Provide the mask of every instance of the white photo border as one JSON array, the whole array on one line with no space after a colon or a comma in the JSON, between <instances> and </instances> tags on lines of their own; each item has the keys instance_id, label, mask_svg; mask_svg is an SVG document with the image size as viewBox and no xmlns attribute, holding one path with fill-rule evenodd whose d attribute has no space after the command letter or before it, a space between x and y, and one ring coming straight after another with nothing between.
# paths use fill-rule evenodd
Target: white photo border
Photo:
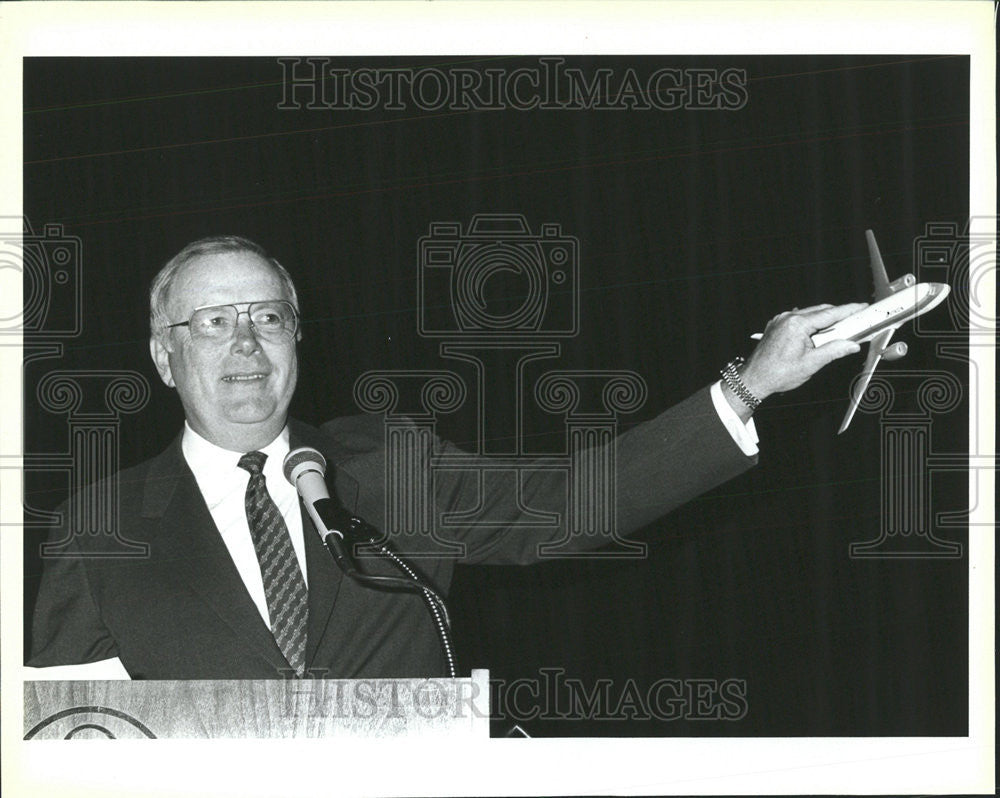
<instances>
[{"instance_id":1,"label":"white photo border","mask_svg":"<svg viewBox=\"0 0 1000 798\"><path fill-rule=\"evenodd\" d=\"M990 526L970 528L969 633L969 736L965 738L846 738L494 740L446 747L427 741L297 740L203 741L26 744L22 737L22 541L14 526L0 536L3 583L2 696L3 787L5 795L270 795L335 791L339 794L605 794L994 793L994 539ZM0 184L4 216L20 215L22 194L21 59L42 56L340 55L381 54L774 54L968 54L970 58L970 216L996 214L995 50L993 2L579 2L96 3L5 3L0 10L0 56L2 60ZM2 451L19 452L21 399L19 348L5 345L2 355ZM971 351L985 394L977 404L982 417L969 423L982 437L969 451L993 451L995 415L994 359L975 347ZM17 474L5 471L0 510L6 520L20 516L21 487ZM993 473L985 475L973 524L994 523ZM995 306L981 315L995 319Z\"/></svg>"}]
</instances>

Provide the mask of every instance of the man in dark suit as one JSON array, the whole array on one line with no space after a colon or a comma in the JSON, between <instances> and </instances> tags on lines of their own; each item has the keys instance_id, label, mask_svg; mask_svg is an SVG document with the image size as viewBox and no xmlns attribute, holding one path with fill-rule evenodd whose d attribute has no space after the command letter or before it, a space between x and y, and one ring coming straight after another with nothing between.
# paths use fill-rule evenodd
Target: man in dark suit
<instances>
[{"instance_id":1,"label":"man in dark suit","mask_svg":"<svg viewBox=\"0 0 1000 798\"><path fill-rule=\"evenodd\" d=\"M187 418L183 432L163 454L118 475L122 538L148 544L149 556L138 560L86 557L94 538L54 529L54 540L70 539L70 549L47 561L34 615L31 667L118 661L131 677L172 679L273 678L308 672L337 678L441 675L444 667L434 628L418 595L379 592L350 581L336 568L280 470L288 450L305 444L321 451L331 465L331 487L344 505L379 528L385 516L384 443L382 420L367 415L338 419L318 430L286 418L297 377L298 304L294 286L285 269L254 243L234 236L195 241L167 263L151 285L151 354L163 381L177 390ZM749 361L719 382L617 439L617 515L621 531L634 530L756 463L752 411L767 395L796 387L833 359L859 350L852 342L835 342L814 349L809 336L863 306L819 306L776 316ZM564 538L565 529L520 526L517 506L466 471L444 472L435 484L436 511L481 505L495 510L496 523L448 532L465 547L463 562L527 564L537 559L538 543ZM551 471L540 470L525 480L523 500L532 510L564 516L565 486ZM426 578L443 593L450 584L454 560L444 556L419 560ZM365 559L365 571L393 573L387 563ZM576 545L596 545L600 540L579 538Z\"/></svg>"}]
</instances>

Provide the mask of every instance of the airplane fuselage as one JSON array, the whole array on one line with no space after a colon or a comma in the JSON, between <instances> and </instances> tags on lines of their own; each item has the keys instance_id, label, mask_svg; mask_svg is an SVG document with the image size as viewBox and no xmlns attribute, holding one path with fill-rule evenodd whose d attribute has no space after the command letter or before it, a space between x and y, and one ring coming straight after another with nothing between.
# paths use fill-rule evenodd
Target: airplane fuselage
<instances>
[{"instance_id":1,"label":"airplane fuselage","mask_svg":"<svg viewBox=\"0 0 1000 798\"><path fill-rule=\"evenodd\" d=\"M890 296L876 302L833 325L812 335L812 341L817 347L834 340L850 340L860 343L868 342L886 329L894 329L932 309L942 302L950 291L950 286L942 283L919 283L900 290Z\"/></svg>"}]
</instances>

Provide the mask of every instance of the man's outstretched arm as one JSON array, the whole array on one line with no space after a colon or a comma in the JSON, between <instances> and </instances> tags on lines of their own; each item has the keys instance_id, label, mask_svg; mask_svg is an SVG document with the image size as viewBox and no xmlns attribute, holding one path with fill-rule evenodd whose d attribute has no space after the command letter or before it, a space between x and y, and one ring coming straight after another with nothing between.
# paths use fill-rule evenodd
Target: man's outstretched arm
<instances>
[{"instance_id":1,"label":"man's outstretched arm","mask_svg":"<svg viewBox=\"0 0 1000 798\"><path fill-rule=\"evenodd\" d=\"M629 533L746 470L756 462L756 445L745 446L745 437L754 438L751 407L727 386L720 392L725 398L717 402L712 394L720 395L718 384L697 393L649 421L635 427L609 444L615 448L615 508L619 533ZM858 351L858 344L841 340L815 348L809 336L864 307L863 303L836 307L825 305L779 314L767 326L764 336L739 374L757 400L797 387L834 359ZM444 474L437 484L439 508L467 508L479 505L485 517L497 518L496 525L463 530L455 536L469 544L468 562L529 562L537 557L537 542L565 536L566 528L532 530L500 522L517 520L517 509L493 481L473 479L468 472ZM554 513L565 523L565 483L552 470L540 470L524 479L521 499L528 508ZM600 537L574 537L572 547L586 549L600 544ZM749 432L742 436L740 426Z\"/></svg>"}]
</instances>

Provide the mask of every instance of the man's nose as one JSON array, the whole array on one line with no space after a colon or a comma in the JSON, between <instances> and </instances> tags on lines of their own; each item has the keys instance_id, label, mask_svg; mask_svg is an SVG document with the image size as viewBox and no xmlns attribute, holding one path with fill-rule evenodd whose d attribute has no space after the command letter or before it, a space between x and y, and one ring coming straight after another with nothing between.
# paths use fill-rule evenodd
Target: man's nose
<instances>
[{"instance_id":1,"label":"man's nose","mask_svg":"<svg viewBox=\"0 0 1000 798\"><path fill-rule=\"evenodd\" d=\"M260 345L255 333L252 323L248 317L245 321L241 318L237 318L231 352L247 355L254 353L260 349Z\"/></svg>"}]
</instances>

